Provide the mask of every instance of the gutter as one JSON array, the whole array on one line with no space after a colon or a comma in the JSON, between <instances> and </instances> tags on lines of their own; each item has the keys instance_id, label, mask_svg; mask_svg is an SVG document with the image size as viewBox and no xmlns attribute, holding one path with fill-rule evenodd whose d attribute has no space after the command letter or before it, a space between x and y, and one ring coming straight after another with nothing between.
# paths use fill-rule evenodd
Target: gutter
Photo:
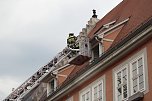
<instances>
[{"instance_id":1,"label":"gutter","mask_svg":"<svg viewBox=\"0 0 152 101\"><path fill-rule=\"evenodd\" d=\"M119 43L113 47L111 48L102 55L98 60L94 62L90 65L86 67L85 67L77 73L67 81L62 84L58 89L49 96L48 97L46 100L49 101L56 101L60 98L64 96L77 87L87 80L92 77L97 73L105 69L110 65L112 64L123 56L130 52L140 45L142 43L146 41L152 37L152 19L149 19L147 22L142 24L138 27L134 31L130 33Z\"/></svg>"}]
</instances>

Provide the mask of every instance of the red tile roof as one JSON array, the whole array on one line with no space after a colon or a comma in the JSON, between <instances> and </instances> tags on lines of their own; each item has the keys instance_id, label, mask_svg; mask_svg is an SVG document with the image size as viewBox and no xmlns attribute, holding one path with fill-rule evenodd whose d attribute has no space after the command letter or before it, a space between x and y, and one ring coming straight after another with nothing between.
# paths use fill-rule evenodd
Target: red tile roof
<instances>
[{"instance_id":1,"label":"red tile roof","mask_svg":"<svg viewBox=\"0 0 152 101\"><path fill-rule=\"evenodd\" d=\"M75 74L84 67L88 65L88 62L86 62L82 65L76 66L75 67L72 72L71 72L69 76L71 76Z\"/></svg>"},{"instance_id":2,"label":"red tile roof","mask_svg":"<svg viewBox=\"0 0 152 101\"><path fill-rule=\"evenodd\" d=\"M130 18L130 19L126 25L125 25L116 38L113 43L114 44L115 44L120 41L128 34L138 26L152 16L152 0L124 0L113 9L97 23L94 29L89 33L89 37L92 38L96 31L100 29L102 26L103 25L115 20L117 20L116 24L117 23L118 23L128 18Z\"/></svg>"}]
</instances>

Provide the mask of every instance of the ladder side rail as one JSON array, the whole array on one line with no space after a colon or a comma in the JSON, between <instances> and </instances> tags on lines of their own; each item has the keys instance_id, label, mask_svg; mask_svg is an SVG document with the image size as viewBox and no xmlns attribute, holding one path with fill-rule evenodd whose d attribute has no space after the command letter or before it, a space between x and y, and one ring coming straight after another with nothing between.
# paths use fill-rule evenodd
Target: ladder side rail
<instances>
[{"instance_id":1,"label":"ladder side rail","mask_svg":"<svg viewBox=\"0 0 152 101\"><path fill-rule=\"evenodd\" d=\"M6 99L10 99L13 94L18 92L19 89L23 89L23 92L22 93L17 96L19 96L26 92L26 91L30 89L25 90L25 86L27 86L30 81L31 81L33 76L36 77L38 72L40 72L43 74L41 74L39 78L38 78L34 81L30 82L33 84L30 85L31 87L35 85L35 83L46 73L43 73L41 72L43 72L42 69L47 67L49 69L51 68L48 66L48 63L47 65L42 67L35 73L30 77L23 83L10 94L9 94L7 98L6 96ZM62 59L59 59L59 60L55 65L59 63L61 61L71 53L71 51L70 51L64 56L60 58ZM51 62L51 61L50 60L50 62ZM50 70L48 70L48 71L49 71Z\"/></svg>"}]
</instances>

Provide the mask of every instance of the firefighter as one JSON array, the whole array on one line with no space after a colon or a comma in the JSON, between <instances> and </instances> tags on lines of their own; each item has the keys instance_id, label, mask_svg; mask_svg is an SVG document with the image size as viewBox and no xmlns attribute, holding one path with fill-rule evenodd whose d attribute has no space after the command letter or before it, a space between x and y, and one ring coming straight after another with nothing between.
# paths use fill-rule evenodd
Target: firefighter
<instances>
[{"instance_id":1,"label":"firefighter","mask_svg":"<svg viewBox=\"0 0 152 101\"><path fill-rule=\"evenodd\" d=\"M78 47L78 45L76 43L77 37L73 35L75 34L71 33L70 33L68 38L67 41L67 46L73 49L79 48Z\"/></svg>"},{"instance_id":2,"label":"firefighter","mask_svg":"<svg viewBox=\"0 0 152 101\"><path fill-rule=\"evenodd\" d=\"M75 43L74 47L76 48L74 49L79 49L79 43Z\"/></svg>"}]
</instances>

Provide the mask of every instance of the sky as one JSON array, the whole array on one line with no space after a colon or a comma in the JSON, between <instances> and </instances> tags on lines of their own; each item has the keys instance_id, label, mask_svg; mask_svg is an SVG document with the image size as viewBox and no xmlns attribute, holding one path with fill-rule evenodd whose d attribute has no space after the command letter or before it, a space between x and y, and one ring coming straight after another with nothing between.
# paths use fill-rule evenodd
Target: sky
<instances>
[{"instance_id":1,"label":"sky","mask_svg":"<svg viewBox=\"0 0 152 101\"><path fill-rule=\"evenodd\" d=\"M73 32L76 35L78 35L82 28L86 26L88 20L91 18L93 9L97 10L97 14L99 19L100 19L113 8L123 0L0 0L0 101L6 97L12 92L12 88L16 88L32 75L40 68L46 64L59 52L66 46L66 39L69 33Z\"/></svg>"}]
</instances>

